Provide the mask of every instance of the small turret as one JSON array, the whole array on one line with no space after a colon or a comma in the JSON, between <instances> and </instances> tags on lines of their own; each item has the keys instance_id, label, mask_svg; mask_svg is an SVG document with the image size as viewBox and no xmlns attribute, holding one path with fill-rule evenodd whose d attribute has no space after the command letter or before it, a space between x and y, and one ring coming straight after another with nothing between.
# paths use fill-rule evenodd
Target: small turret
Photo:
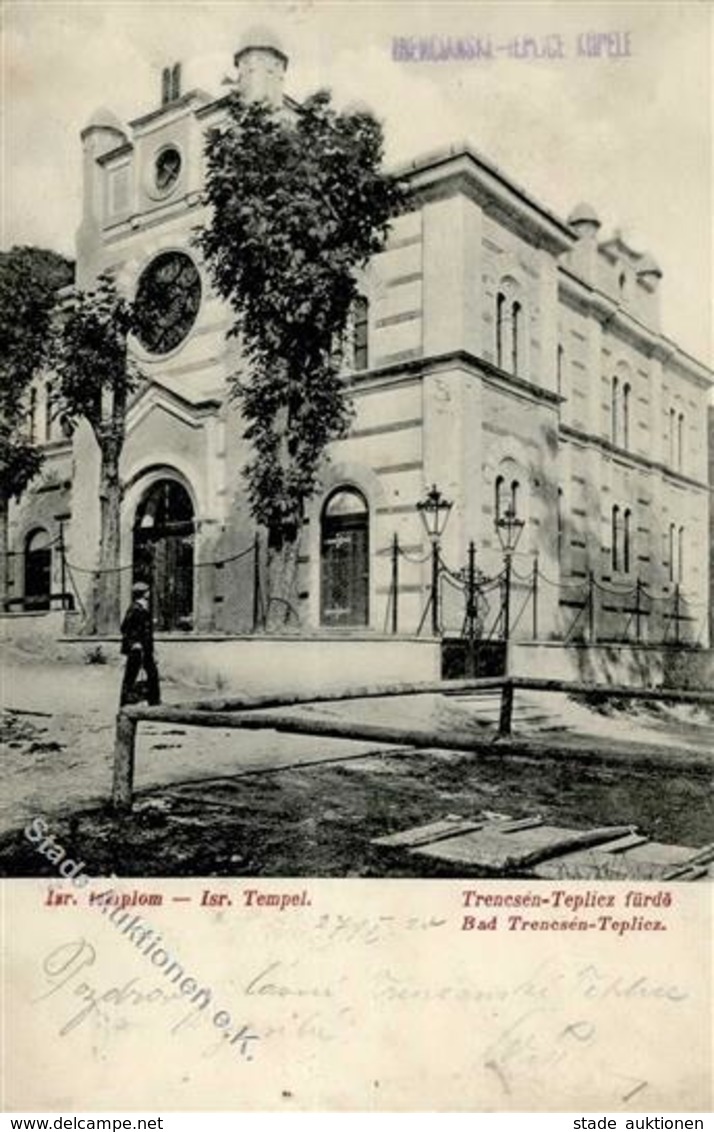
<instances>
[{"instance_id":1,"label":"small turret","mask_svg":"<svg viewBox=\"0 0 714 1132\"><path fill-rule=\"evenodd\" d=\"M269 29L257 26L248 30L242 38L234 58L237 87L247 101L264 101L275 107L282 105L285 73L288 65L288 58L277 36Z\"/></svg>"}]
</instances>

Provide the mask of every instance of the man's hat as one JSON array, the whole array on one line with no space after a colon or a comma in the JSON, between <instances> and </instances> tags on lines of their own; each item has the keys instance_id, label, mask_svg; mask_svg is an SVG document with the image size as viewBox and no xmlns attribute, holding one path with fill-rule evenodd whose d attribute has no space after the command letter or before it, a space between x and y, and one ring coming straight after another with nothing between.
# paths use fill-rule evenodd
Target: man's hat
<instances>
[{"instance_id":1,"label":"man's hat","mask_svg":"<svg viewBox=\"0 0 714 1132\"><path fill-rule=\"evenodd\" d=\"M142 582L137 582L132 585L132 595L137 596L143 596L149 593L149 587L146 583Z\"/></svg>"}]
</instances>

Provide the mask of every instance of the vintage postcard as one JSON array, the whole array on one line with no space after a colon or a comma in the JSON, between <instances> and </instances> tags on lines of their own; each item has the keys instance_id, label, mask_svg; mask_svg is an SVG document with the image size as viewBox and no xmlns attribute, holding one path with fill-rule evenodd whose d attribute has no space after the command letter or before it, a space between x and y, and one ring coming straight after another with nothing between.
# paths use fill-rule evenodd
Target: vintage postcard
<instances>
[{"instance_id":1,"label":"vintage postcard","mask_svg":"<svg viewBox=\"0 0 714 1132\"><path fill-rule=\"evenodd\" d=\"M3 993L2 1111L14 1114L303 1111L618 1113L623 1118L696 1114L711 1110L714 673L710 502L714 447L712 323L712 5L696 3L131 2L10 0L3 5L0 305L2 799L0 809Z\"/></svg>"}]
</instances>

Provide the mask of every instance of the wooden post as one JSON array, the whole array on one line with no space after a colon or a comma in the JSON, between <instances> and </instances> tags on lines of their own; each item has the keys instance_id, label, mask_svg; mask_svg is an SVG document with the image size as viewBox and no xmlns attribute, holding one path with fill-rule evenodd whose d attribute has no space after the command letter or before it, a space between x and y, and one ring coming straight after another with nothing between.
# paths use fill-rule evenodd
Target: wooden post
<instances>
[{"instance_id":1,"label":"wooden post","mask_svg":"<svg viewBox=\"0 0 714 1132\"><path fill-rule=\"evenodd\" d=\"M393 635L398 633L398 602L399 580L399 545L397 532L393 534L392 552L391 575L391 591L392 595L391 616L391 631Z\"/></svg>"},{"instance_id":2,"label":"wooden post","mask_svg":"<svg viewBox=\"0 0 714 1132\"><path fill-rule=\"evenodd\" d=\"M120 711L117 717L115 737L113 786L112 802L115 812L128 812L132 809L135 756L135 748L137 720Z\"/></svg>"},{"instance_id":3,"label":"wooden post","mask_svg":"<svg viewBox=\"0 0 714 1132\"><path fill-rule=\"evenodd\" d=\"M532 600L533 604L532 611L532 632L534 641L538 639L538 588L539 566L539 561L538 550L534 554L533 565L532 588Z\"/></svg>"},{"instance_id":4,"label":"wooden post","mask_svg":"<svg viewBox=\"0 0 714 1132\"><path fill-rule=\"evenodd\" d=\"M260 617L261 596L260 591L260 545L259 534L256 532L254 539L253 558L253 598L252 621L252 632L256 633L259 627Z\"/></svg>"},{"instance_id":5,"label":"wooden post","mask_svg":"<svg viewBox=\"0 0 714 1132\"><path fill-rule=\"evenodd\" d=\"M510 736L512 733L512 724L514 693L514 685L512 680L506 679L502 685L502 689L499 724L499 735L504 736Z\"/></svg>"}]
</instances>

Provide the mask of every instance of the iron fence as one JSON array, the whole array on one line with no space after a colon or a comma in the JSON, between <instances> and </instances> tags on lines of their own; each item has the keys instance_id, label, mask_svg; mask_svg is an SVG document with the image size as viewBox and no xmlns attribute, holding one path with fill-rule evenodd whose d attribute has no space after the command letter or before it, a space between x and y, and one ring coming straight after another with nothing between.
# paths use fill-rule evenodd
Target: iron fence
<instances>
[{"instance_id":1,"label":"iron fence","mask_svg":"<svg viewBox=\"0 0 714 1132\"><path fill-rule=\"evenodd\" d=\"M505 556L502 569L489 575L479 567L476 544L470 543L466 562L456 568L446 561L437 542L424 553L402 546L396 533L379 554L381 562L388 556L388 585L379 593L383 601L376 623L385 635L438 635L465 642L470 651L513 639L558 640L564 642L658 644L693 647L703 642L708 608L675 583L659 592L639 577L622 585L599 579L591 572L583 577L551 578L542 568L538 557ZM249 542L215 558L196 558L194 538L181 535L163 537L160 547L146 540L131 562L120 565L115 572L150 582L158 631L214 631L220 633L258 633L265 629L268 615L267 556L264 541L257 535ZM28 552L10 551L2 555L3 607L6 612L61 610L87 616L87 604L101 571L83 566L66 548L62 531L42 549L56 556L51 567L32 575ZM300 624L297 609L287 608L285 624ZM411 578L402 578L406 567Z\"/></svg>"}]
</instances>

